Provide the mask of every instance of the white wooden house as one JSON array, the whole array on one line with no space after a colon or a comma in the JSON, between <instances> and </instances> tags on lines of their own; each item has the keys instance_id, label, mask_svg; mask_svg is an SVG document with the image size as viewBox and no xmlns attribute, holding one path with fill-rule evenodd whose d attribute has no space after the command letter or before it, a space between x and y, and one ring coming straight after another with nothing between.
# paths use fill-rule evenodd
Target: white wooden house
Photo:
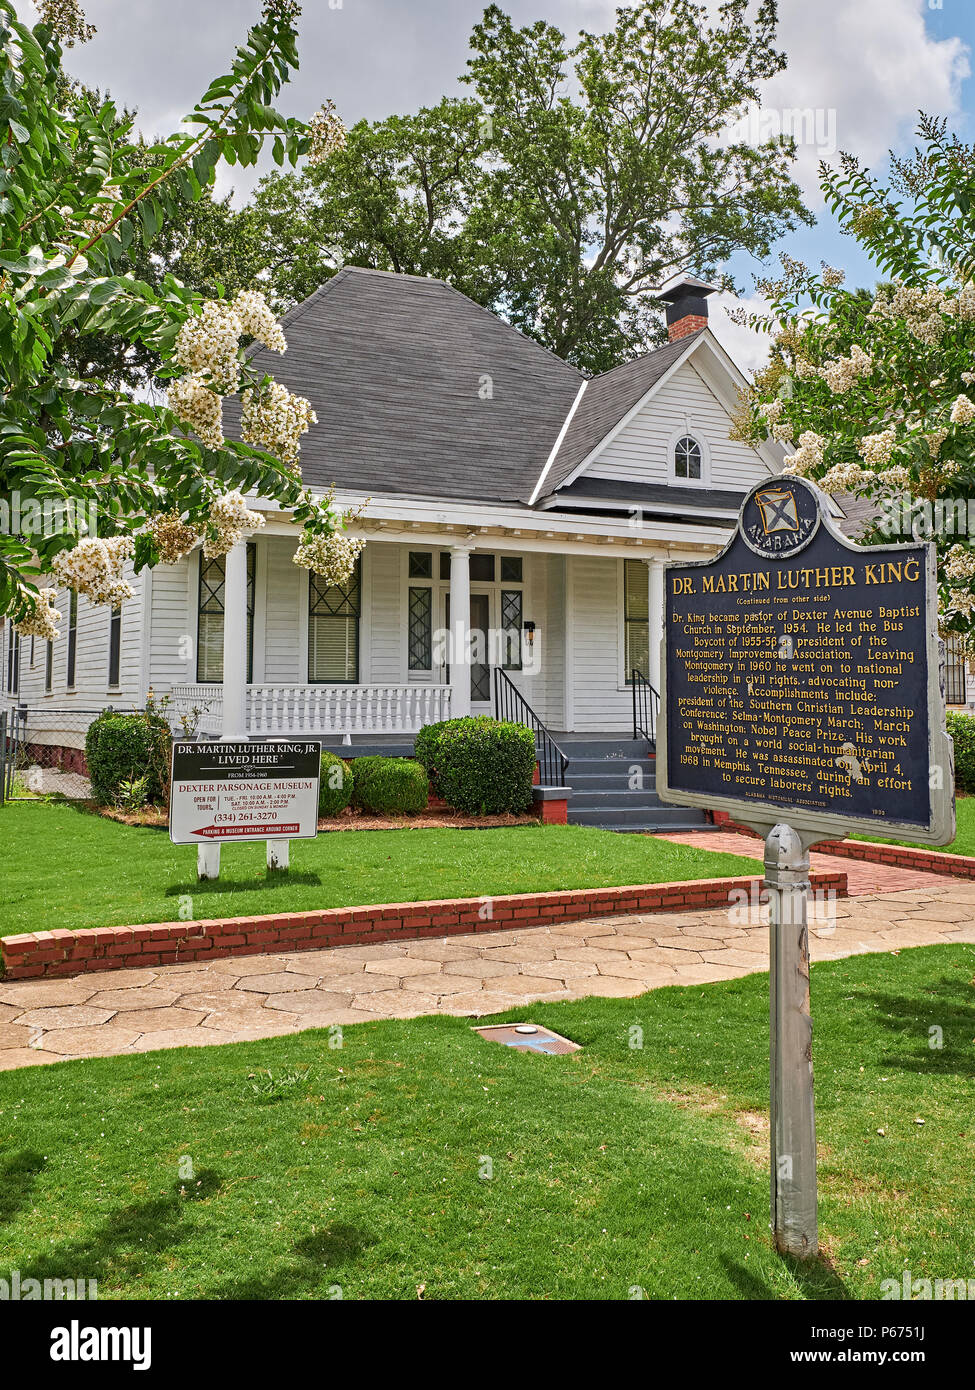
<instances>
[{"instance_id":1,"label":"white wooden house","mask_svg":"<svg viewBox=\"0 0 975 1390\"><path fill-rule=\"evenodd\" d=\"M305 482L324 491L334 484L339 507L366 505L353 530L367 540L355 577L344 589L327 589L292 561L298 532L288 516L257 499L267 524L227 557L206 563L201 552L133 578L135 595L116 613L58 594L64 633L52 647L4 635L4 680L9 701L57 710L143 707L149 690L171 696L175 715L201 709L200 732L246 734L306 733L369 746L408 741L422 725L448 716L496 710L541 723L578 764L573 782L593 772L581 764L600 750L632 756L634 738L645 738L659 676L663 560L701 558L723 545L747 488L781 469L785 452L773 443L754 450L729 438L732 410L744 379L707 326L707 285L687 278L666 294L669 342L657 351L590 378L440 281L346 267L285 318L288 353L265 364L287 387L309 398L320 421L305 437L301 461ZM602 820L576 796L576 819ZM648 823L632 806L629 824Z\"/></svg>"}]
</instances>

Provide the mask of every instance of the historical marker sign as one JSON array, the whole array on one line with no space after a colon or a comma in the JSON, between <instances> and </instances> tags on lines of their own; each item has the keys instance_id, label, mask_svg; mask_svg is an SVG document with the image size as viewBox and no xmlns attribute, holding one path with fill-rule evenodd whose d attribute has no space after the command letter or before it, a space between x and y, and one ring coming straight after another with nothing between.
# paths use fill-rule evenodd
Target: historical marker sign
<instances>
[{"instance_id":1,"label":"historical marker sign","mask_svg":"<svg viewBox=\"0 0 975 1390\"><path fill-rule=\"evenodd\" d=\"M666 601L658 785L662 798L681 804L728 810L738 820L768 826L782 820L814 837L856 832L945 844L954 834L952 746L946 733L936 620L937 599L935 549L927 543L864 548L851 543L833 526L820 491L798 477L781 477L756 486L744 501L735 534L723 551L708 562L665 566Z\"/></svg>"},{"instance_id":2,"label":"historical marker sign","mask_svg":"<svg viewBox=\"0 0 975 1390\"><path fill-rule=\"evenodd\" d=\"M776 1249L805 1259L818 1251L816 1160L808 943L809 847L815 840L857 831L940 844L954 836L953 759L946 728L937 624L935 547L923 544L865 548L852 544L832 525L820 490L794 476L759 483L745 498L733 538L715 558L698 564L667 566L657 784L662 800L726 811L766 836L765 861L770 937L770 1155L771 1225Z\"/></svg>"},{"instance_id":3,"label":"historical marker sign","mask_svg":"<svg viewBox=\"0 0 975 1390\"><path fill-rule=\"evenodd\" d=\"M169 838L176 844L219 844L250 840L311 838L317 834L319 783L321 751L320 740L277 740L254 742L173 743Z\"/></svg>"}]
</instances>

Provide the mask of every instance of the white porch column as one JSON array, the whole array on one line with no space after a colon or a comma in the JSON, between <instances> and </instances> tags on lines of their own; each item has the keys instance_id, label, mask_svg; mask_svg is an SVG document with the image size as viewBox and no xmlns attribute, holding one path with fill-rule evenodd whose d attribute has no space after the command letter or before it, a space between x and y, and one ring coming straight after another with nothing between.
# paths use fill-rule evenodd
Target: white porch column
<instances>
[{"instance_id":1,"label":"white porch column","mask_svg":"<svg viewBox=\"0 0 975 1390\"><path fill-rule=\"evenodd\" d=\"M470 556L473 545L453 545L450 550L451 557L449 598L450 614L450 654L451 718L471 715L470 630Z\"/></svg>"},{"instance_id":2,"label":"white porch column","mask_svg":"<svg viewBox=\"0 0 975 1390\"><path fill-rule=\"evenodd\" d=\"M222 741L239 741L247 738L246 715L247 644L247 579L246 542L242 538L225 555L223 669L223 716Z\"/></svg>"},{"instance_id":3,"label":"white porch column","mask_svg":"<svg viewBox=\"0 0 975 1390\"><path fill-rule=\"evenodd\" d=\"M649 667L647 675L652 686L659 692L661 680L660 647L663 634L664 597L663 582L663 568L661 559L654 557L647 560L648 570L649 634Z\"/></svg>"}]
</instances>

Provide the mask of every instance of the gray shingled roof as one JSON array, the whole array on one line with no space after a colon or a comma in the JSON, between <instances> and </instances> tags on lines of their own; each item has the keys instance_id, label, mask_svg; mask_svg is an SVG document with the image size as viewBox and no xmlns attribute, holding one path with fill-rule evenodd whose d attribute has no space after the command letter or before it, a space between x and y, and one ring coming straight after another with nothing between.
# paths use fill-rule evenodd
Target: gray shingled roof
<instances>
[{"instance_id":1,"label":"gray shingled roof","mask_svg":"<svg viewBox=\"0 0 975 1390\"><path fill-rule=\"evenodd\" d=\"M703 329L635 360L621 365L588 381L579 405L543 485L543 493L547 495L557 490L618 422L627 414L701 335Z\"/></svg>"},{"instance_id":2,"label":"gray shingled roof","mask_svg":"<svg viewBox=\"0 0 975 1390\"><path fill-rule=\"evenodd\" d=\"M310 401L319 419L302 441L301 463L304 480L311 486L440 497L527 502L584 377L582 373L440 280L345 267L285 317L283 324L289 347L283 358L260 348L252 363ZM491 398L479 395L487 376L491 381ZM228 408L228 428L237 423Z\"/></svg>"}]
</instances>

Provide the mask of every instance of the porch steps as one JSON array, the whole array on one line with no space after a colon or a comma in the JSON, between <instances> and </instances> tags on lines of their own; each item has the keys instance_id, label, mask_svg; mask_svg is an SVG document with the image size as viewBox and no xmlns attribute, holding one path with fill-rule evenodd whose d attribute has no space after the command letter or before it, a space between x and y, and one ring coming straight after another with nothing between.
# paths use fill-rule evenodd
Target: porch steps
<instances>
[{"instance_id":1,"label":"porch steps","mask_svg":"<svg viewBox=\"0 0 975 1390\"><path fill-rule=\"evenodd\" d=\"M569 734L554 734L569 762L565 779L572 790L568 806L568 823L633 833L711 828L702 810L665 805L656 793L655 757L645 741ZM642 774L642 784L631 786L636 770Z\"/></svg>"}]
</instances>

